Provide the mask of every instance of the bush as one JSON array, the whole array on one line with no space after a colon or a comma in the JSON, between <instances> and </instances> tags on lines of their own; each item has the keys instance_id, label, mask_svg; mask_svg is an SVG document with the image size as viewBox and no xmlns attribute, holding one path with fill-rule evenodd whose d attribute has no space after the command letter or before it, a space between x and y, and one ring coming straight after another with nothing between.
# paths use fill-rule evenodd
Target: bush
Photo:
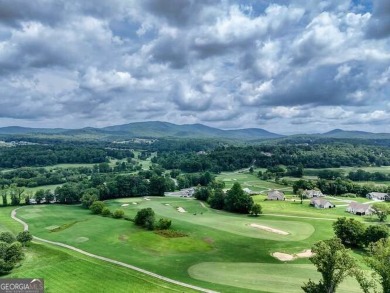
<instances>
[{"instance_id":1,"label":"bush","mask_svg":"<svg viewBox=\"0 0 390 293\"><path fill-rule=\"evenodd\" d=\"M16 238L23 246L27 245L31 242L33 238L32 234L28 231L23 231L18 234Z\"/></svg>"},{"instance_id":2,"label":"bush","mask_svg":"<svg viewBox=\"0 0 390 293\"><path fill-rule=\"evenodd\" d=\"M252 214L250 215L257 216L260 214L262 214L262 209L261 205L257 204L254 204L251 209L250 213Z\"/></svg>"},{"instance_id":3,"label":"bush","mask_svg":"<svg viewBox=\"0 0 390 293\"><path fill-rule=\"evenodd\" d=\"M92 203L89 209L91 210L93 214L101 214L103 209L105 206L104 202L100 201L96 201Z\"/></svg>"},{"instance_id":4,"label":"bush","mask_svg":"<svg viewBox=\"0 0 390 293\"><path fill-rule=\"evenodd\" d=\"M111 213L108 207L104 207L101 212L101 215L105 217L107 217L111 215Z\"/></svg>"},{"instance_id":5,"label":"bush","mask_svg":"<svg viewBox=\"0 0 390 293\"><path fill-rule=\"evenodd\" d=\"M333 224L333 228L336 235L341 240L344 245L355 247L361 247L362 243L365 236L365 228L364 224L356 220L351 218L348 219L344 217L342 218L338 218Z\"/></svg>"},{"instance_id":6,"label":"bush","mask_svg":"<svg viewBox=\"0 0 390 293\"><path fill-rule=\"evenodd\" d=\"M156 227L157 229L162 230L168 230L171 226L171 222L172 224L171 220L163 218L160 218L158 223Z\"/></svg>"},{"instance_id":7,"label":"bush","mask_svg":"<svg viewBox=\"0 0 390 293\"><path fill-rule=\"evenodd\" d=\"M124 216L124 211L120 209L116 209L118 210L115 210L113 214L113 218L118 219L123 218Z\"/></svg>"},{"instance_id":8,"label":"bush","mask_svg":"<svg viewBox=\"0 0 390 293\"><path fill-rule=\"evenodd\" d=\"M364 242L367 247L370 243L374 243L380 240L381 239L387 239L389 235L389 229L386 227L388 226L380 225L372 225L368 226L365 232Z\"/></svg>"},{"instance_id":9,"label":"bush","mask_svg":"<svg viewBox=\"0 0 390 293\"><path fill-rule=\"evenodd\" d=\"M134 220L134 221L136 225L144 227L150 230L150 229L154 228L155 215L154 211L150 208L144 208L137 212L136 216Z\"/></svg>"},{"instance_id":10,"label":"bush","mask_svg":"<svg viewBox=\"0 0 390 293\"><path fill-rule=\"evenodd\" d=\"M0 234L0 241L3 242L10 244L11 243L15 242L16 240L15 236L12 233L8 232L3 232L1 233Z\"/></svg>"}]
</instances>

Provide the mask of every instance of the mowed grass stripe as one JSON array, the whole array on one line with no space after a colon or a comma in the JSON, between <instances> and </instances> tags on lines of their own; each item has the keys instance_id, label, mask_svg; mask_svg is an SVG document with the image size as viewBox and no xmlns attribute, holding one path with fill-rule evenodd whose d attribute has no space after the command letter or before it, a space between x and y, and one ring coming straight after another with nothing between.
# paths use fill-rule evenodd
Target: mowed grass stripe
<instances>
[{"instance_id":1,"label":"mowed grass stripe","mask_svg":"<svg viewBox=\"0 0 390 293\"><path fill-rule=\"evenodd\" d=\"M204 262L190 267L188 271L191 277L200 280L226 285L255 290L261 290L267 292L277 293L281 292L290 293L298 293L302 292L301 286L310 279L317 281L320 279L320 274L315 270L314 266L305 264L280 264L258 263L246 263ZM338 292L343 293L358 293L362 292L357 282L353 279L347 279L340 286Z\"/></svg>"}]
</instances>

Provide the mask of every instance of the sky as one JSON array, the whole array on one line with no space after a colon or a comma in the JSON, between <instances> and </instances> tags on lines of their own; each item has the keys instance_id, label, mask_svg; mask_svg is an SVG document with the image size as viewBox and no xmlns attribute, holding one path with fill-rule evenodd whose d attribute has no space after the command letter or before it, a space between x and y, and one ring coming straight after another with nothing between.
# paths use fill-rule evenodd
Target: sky
<instances>
[{"instance_id":1,"label":"sky","mask_svg":"<svg viewBox=\"0 0 390 293\"><path fill-rule=\"evenodd\" d=\"M98 127L142 121L164 121L180 124L200 123L214 127L229 129L256 127L283 134L324 132L336 128L377 132L390 132L390 0L312 0L272 1L254 0L240 1L218 0L33 0L0 0L0 126L57 127L69 128Z\"/></svg>"}]
</instances>

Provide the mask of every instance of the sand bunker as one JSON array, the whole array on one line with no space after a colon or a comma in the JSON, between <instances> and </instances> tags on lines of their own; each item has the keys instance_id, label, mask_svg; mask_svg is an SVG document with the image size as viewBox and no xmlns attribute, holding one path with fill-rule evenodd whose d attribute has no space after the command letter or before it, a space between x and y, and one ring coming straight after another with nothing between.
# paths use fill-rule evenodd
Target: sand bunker
<instances>
[{"instance_id":1,"label":"sand bunker","mask_svg":"<svg viewBox=\"0 0 390 293\"><path fill-rule=\"evenodd\" d=\"M170 206L170 204L166 203L165 206Z\"/></svg>"},{"instance_id":2,"label":"sand bunker","mask_svg":"<svg viewBox=\"0 0 390 293\"><path fill-rule=\"evenodd\" d=\"M133 205L137 205L139 203L135 202L132 202Z\"/></svg>"},{"instance_id":3,"label":"sand bunker","mask_svg":"<svg viewBox=\"0 0 390 293\"><path fill-rule=\"evenodd\" d=\"M186 211L184 208L180 207L179 208L178 206L177 211L181 213L185 213Z\"/></svg>"},{"instance_id":4,"label":"sand bunker","mask_svg":"<svg viewBox=\"0 0 390 293\"><path fill-rule=\"evenodd\" d=\"M75 241L79 243L85 242L89 240L89 238L85 237L78 237L78 239L77 237Z\"/></svg>"},{"instance_id":5,"label":"sand bunker","mask_svg":"<svg viewBox=\"0 0 390 293\"><path fill-rule=\"evenodd\" d=\"M124 207L129 206L129 204L123 204L120 206Z\"/></svg>"},{"instance_id":6,"label":"sand bunker","mask_svg":"<svg viewBox=\"0 0 390 293\"><path fill-rule=\"evenodd\" d=\"M308 258L314 255L310 249L307 249L300 253L294 254L290 254L277 252L270 254L274 257L282 261L291 261L298 258Z\"/></svg>"},{"instance_id":7,"label":"sand bunker","mask_svg":"<svg viewBox=\"0 0 390 293\"><path fill-rule=\"evenodd\" d=\"M268 232L270 232L282 235L289 235L289 233L281 230L275 229L267 226L251 223L253 224L250 224L251 227L264 230Z\"/></svg>"},{"instance_id":8,"label":"sand bunker","mask_svg":"<svg viewBox=\"0 0 390 293\"><path fill-rule=\"evenodd\" d=\"M145 197L144 199L148 201L151 199Z\"/></svg>"}]
</instances>

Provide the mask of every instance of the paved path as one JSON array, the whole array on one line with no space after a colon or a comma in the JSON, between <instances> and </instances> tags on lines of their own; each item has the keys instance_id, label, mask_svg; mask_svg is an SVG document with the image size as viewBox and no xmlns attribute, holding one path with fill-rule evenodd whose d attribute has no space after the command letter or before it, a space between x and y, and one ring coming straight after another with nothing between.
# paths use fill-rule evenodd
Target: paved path
<instances>
[{"instance_id":1,"label":"paved path","mask_svg":"<svg viewBox=\"0 0 390 293\"><path fill-rule=\"evenodd\" d=\"M185 283L168 278L146 270L140 268L132 265L101 256L90 253L72 246L68 245L58 242L51 241L33 236L34 240L37 240L46 243L66 248L88 256L124 267L137 271L164 281L184 287L188 288L202 292L213 293L217 293L214 291L196 286ZM11 213L11 217L15 220L23 225L24 231L28 231L28 224L16 217L16 213L19 208L15 208Z\"/></svg>"}]
</instances>

